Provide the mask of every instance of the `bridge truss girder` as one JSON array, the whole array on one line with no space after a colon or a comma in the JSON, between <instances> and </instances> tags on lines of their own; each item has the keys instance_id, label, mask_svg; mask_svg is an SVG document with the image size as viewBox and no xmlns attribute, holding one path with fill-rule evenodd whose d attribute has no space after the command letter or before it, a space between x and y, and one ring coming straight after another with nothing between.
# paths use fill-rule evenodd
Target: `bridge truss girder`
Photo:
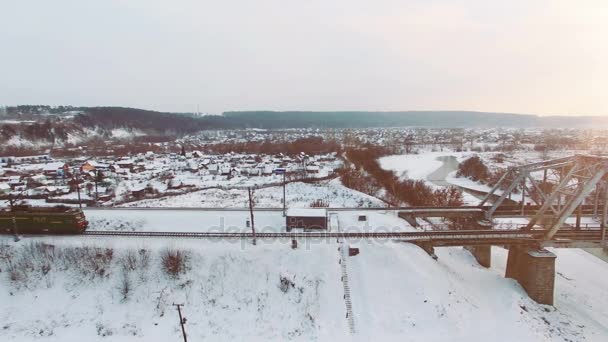
<instances>
[{"instance_id":1,"label":"bridge truss girder","mask_svg":"<svg viewBox=\"0 0 608 342\"><path fill-rule=\"evenodd\" d=\"M480 203L480 207L484 205L497 190L507 184L506 188L495 202L486 212L486 218L491 220L493 214L509 195L520 186L522 190L522 214L524 211L526 192L533 201L541 207L530 219L524 230L530 230L550 211L553 219L545 233L544 240L550 240L563 225L567 218L571 216L590 194L596 188L595 205L596 211L601 198L599 194L601 189L604 193L603 200L604 205L602 219L602 226L605 230L608 208L608 189L606 177L608 170L608 158L604 157L584 155L577 155L570 157L543 161L509 169ZM557 176L556 185L550 189L539 185L538 180L532 174L536 172L543 172L543 184L547 186L547 178L549 174ZM532 196L528 183L535 192L535 196Z\"/></svg>"}]
</instances>

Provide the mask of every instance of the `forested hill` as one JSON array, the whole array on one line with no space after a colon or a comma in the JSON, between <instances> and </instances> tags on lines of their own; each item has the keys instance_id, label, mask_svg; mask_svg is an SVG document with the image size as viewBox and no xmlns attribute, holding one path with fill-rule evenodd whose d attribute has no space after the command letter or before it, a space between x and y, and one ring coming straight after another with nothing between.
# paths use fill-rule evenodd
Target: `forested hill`
<instances>
[{"instance_id":1,"label":"forested hill","mask_svg":"<svg viewBox=\"0 0 608 342\"><path fill-rule=\"evenodd\" d=\"M165 113L129 108L101 107L99 108L87 108L79 118L81 124L89 126L95 125L106 128L127 127L145 130L168 131L175 133L188 133L200 130L217 129L257 128L268 129L293 128L346 128L414 126L429 127L523 127L545 127L549 128L564 127L596 128L602 126L608 128L608 117L572 117L560 116L542 117L534 115L461 111L414 111L392 112L328 112L294 111L281 112L275 111L256 111L226 112L221 115L209 115L197 117L190 115L174 113Z\"/></svg>"},{"instance_id":2,"label":"forested hill","mask_svg":"<svg viewBox=\"0 0 608 342\"><path fill-rule=\"evenodd\" d=\"M163 134L186 134L202 130L217 129L259 128L266 129L289 128L352 128L375 127L395 127L410 126L447 128L456 127L539 127L554 128L558 127L581 128L608 128L608 117L574 117L560 116L542 117L533 115L463 111L418 111L384 112L341 111L329 112L299 111L252 111L226 112L221 115L210 115L198 116L186 113L170 113L120 107L77 107L20 106L16 107L8 107L7 113L10 118L20 117L30 119L38 115L44 120L48 120L48 114L56 115L71 114L75 123L81 127L107 129L124 128Z\"/></svg>"},{"instance_id":3,"label":"forested hill","mask_svg":"<svg viewBox=\"0 0 608 342\"><path fill-rule=\"evenodd\" d=\"M232 121L248 127L265 128L286 128L309 127L338 128L385 127L419 126L424 127L442 127L446 128L459 127L542 127L553 128L562 127L566 128L571 127L592 128L600 126L608 127L608 117L596 117L590 116L576 117L558 116L542 117L534 115L502 113L463 111L416 111L382 112L341 111L335 112L291 111L284 112L268 111L243 111L241 112L227 112L222 115Z\"/></svg>"}]
</instances>

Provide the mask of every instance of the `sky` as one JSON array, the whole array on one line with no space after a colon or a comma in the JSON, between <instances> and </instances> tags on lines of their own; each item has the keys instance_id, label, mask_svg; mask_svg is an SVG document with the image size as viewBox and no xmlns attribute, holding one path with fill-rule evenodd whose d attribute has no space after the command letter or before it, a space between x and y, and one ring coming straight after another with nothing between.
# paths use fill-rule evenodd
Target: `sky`
<instances>
[{"instance_id":1,"label":"sky","mask_svg":"<svg viewBox=\"0 0 608 342\"><path fill-rule=\"evenodd\" d=\"M216 0L101 0L93 1L71 0L0 0L0 105L33 104L94 106L126 106L165 111L219 113L232 110L471 110L551 115L608 115L608 0L519 0L500 1L474 0Z\"/></svg>"}]
</instances>

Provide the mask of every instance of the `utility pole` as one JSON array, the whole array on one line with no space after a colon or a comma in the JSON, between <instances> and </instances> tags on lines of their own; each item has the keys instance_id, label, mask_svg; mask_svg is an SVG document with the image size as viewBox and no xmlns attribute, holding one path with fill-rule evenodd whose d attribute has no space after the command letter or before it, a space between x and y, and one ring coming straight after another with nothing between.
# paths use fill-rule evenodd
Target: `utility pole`
<instances>
[{"instance_id":1,"label":"utility pole","mask_svg":"<svg viewBox=\"0 0 608 342\"><path fill-rule=\"evenodd\" d=\"M78 198L79 208L82 209L81 197L79 184L79 180L77 176L76 169L74 169L74 171L73 180L76 186Z\"/></svg>"},{"instance_id":2,"label":"utility pole","mask_svg":"<svg viewBox=\"0 0 608 342\"><path fill-rule=\"evenodd\" d=\"M187 336L185 330L185 324L187 321L187 319L182 317L181 308L184 305L182 304L177 304L173 303L173 305L177 307L180 323L182 331L184 342L187 342Z\"/></svg>"},{"instance_id":3,"label":"utility pole","mask_svg":"<svg viewBox=\"0 0 608 342\"><path fill-rule=\"evenodd\" d=\"M95 195L96 205L98 205L98 186L99 170L95 169Z\"/></svg>"},{"instance_id":4,"label":"utility pole","mask_svg":"<svg viewBox=\"0 0 608 342\"><path fill-rule=\"evenodd\" d=\"M250 216L252 232L253 236L253 245L256 245L256 234L254 224L253 204L253 191L250 186L248 189L249 203Z\"/></svg>"},{"instance_id":5,"label":"utility pole","mask_svg":"<svg viewBox=\"0 0 608 342\"><path fill-rule=\"evenodd\" d=\"M283 217L287 216L286 215L286 175L285 177L286 172L284 170L283 172Z\"/></svg>"},{"instance_id":6,"label":"utility pole","mask_svg":"<svg viewBox=\"0 0 608 342\"><path fill-rule=\"evenodd\" d=\"M14 241L17 242L20 240L18 234L18 227L16 218L14 210L14 206L17 199L11 195L10 194L9 201L10 208L11 210L13 227Z\"/></svg>"}]
</instances>

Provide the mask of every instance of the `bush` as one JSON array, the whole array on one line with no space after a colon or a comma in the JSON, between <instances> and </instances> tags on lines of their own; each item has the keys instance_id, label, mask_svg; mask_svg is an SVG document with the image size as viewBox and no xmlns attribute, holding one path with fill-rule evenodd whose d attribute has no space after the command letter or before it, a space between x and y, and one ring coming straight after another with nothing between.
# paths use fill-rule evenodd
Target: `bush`
<instances>
[{"instance_id":1,"label":"bush","mask_svg":"<svg viewBox=\"0 0 608 342\"><path fill-rule=\"evenodd\" d=\"M466 177L472 179L473 181L486 182L490 176L490 172L479 156L473 156L460 164L457 174L458 177Z\"/></svg>"},{"instance_id":2,"label":"bush","mask_svg":"<svg viewBox=\"0 0 608 342\"><path fill-rule=\"evenodd\" d=\"M89 275L93 277L105 277L109 276L109 271L111 263L113 259L114 251L108 248L92 247L85 246L87 247L82 247L65 249L63 253L65 268L73 267L84 275Z\"/></svg>"},{"instance_id":3,"label":"bush","mask_svg":"<svg viewBox=\"0 0 608 342\"><path fill-rule=\"evenodd\" d=\"M161 253L162 268L165 273L171 277L175 278L186 271L187 255L184 251L168 249Z\"/></svg>"},{"instance_id":4,"label":"bush","mask_svg":"<svg viewBox=\"0 0 608 342\"><path fill-rule=\"evenodd\" d=\"M294 280L290 279L290 276L284 275L280 275L280 282L279 286L280 290L284 293L286 293L288 292L290 288L294 288L295 286Z\"/></svg>"},{"instance_id":5,"label":"bush","mask_svg":"<svg viewBox=\"0 0 608 342\"><path fill-rule=\"evenodd\" d=\"M127 300L130 292L131 292L131 282L128 271L125 269L123 269L122 276L120 280L119 289L120 293L123 297L123 300Z\"/></svg>"}]
</instances>

